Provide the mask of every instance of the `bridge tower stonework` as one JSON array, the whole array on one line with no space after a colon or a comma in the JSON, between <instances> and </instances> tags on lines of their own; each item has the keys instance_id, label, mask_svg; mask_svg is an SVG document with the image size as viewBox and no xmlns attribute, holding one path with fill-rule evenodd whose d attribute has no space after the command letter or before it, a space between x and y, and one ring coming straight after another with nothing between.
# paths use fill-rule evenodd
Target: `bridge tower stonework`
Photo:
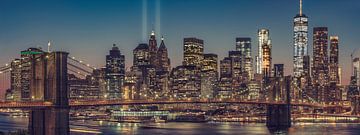
<instances>
[{"instance_id":1,"label":"bridge tower stonework","mask_svg":"<svg viewBox=\"0 0 360 135\"><path fill-rule=\"evenodd\" d=\"M285 76L284 79L283 83L276 85L284 85L285 87L286 98L283 100L285 100L285 104L276 104L268 105L267 108L267 117L266 124L268 128L273 129L278 129L287 128L291 127L291 106L290 102L291 102L290 96L291 80L292 80L290 76Z\"/></svg>"},{"instance_id":2,"label":"bridge tower stonework","mask_svg":"<svg viewBox=\"0 0 360 135\"><path fill-rule=\"evenodd\" d=\"M32 109L29 117L29 131L31 135L68 135L70 131L69 130L69 116L68 91L67 64L68 52L54 52L48 53L38 54L37 60L32 62L34 76L31 80L31 101L40 101L52 103L53 107L44 108Z\"/></svg>"}]
</instances>

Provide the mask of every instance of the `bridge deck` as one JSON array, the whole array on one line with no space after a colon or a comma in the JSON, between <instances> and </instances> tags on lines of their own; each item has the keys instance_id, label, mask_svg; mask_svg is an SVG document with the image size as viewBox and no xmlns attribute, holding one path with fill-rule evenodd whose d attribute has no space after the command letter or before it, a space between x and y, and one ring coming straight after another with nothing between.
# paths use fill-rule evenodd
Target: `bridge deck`
<instances>
[{"instance_id":1,"label":"bridge deck","mask_svg":"<svg viewBox=\"0 0 360 135\"><path fill-rule=\"evenodd\" d=\"M104 106L125 105L141 105L162 104L228 104L244 104L265 105L278 105L287 104L284 102L280 102L258 101L250 101L228 100L88 100L84 101L81 100L77 101L70 101L69 103L69 107L77 107L98 106ZM50 107L54 107L54 105L50 102L0 102L0 108L35 108ZM331 107L341 107L341 105L327 105L310 103L296 102L291 102L292 107L293 106L299 106L314 107L318 108Z\"/></svg>"}]
</instances>

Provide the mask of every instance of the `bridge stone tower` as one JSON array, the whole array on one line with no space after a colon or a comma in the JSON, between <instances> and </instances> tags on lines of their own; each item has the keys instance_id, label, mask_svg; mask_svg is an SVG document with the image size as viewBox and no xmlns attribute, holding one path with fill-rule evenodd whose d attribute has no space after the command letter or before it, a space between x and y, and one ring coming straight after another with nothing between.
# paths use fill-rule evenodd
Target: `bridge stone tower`
<instances>
[{"instance_id":1,"label":"bridge stone tower","mask_svg":"<svg viewBox=\"0 0 360 135\"><path fill-rule=\"evenodd\" d=\"M290 96L291 80L292 80L290 76L285 76L284 79L283 83L275 83L278 85L284 85L286 96L285 100L285 104L280 104L268 105L267 110L267 117L266 124L269 129L278 129L287 128L291 127L291 107L290 103L291 101ZM275 95L279 95L276 93L275 93ZM271 99L274 101L275 101L275 99ZM279 91L275 91L273 92L278 92Z\"/></svg>"},{"instance_id":2,"label":"bridge stone tower","mask_svg":"<svg viewBox=\"0 0 360 135\"><path fill-rule=\"evenodd\" d=\"M32 67L34 75L31 80L31 101L40 101L53 103L54 107L47 108L43 108L35 109L31 110L29 122L29 130L30 134L35 135L69 135L69 118L68 91L67 64L68 52L54 52L48 53L38 54L37 59L32 62Z\"/></svg>"}]
</instances>

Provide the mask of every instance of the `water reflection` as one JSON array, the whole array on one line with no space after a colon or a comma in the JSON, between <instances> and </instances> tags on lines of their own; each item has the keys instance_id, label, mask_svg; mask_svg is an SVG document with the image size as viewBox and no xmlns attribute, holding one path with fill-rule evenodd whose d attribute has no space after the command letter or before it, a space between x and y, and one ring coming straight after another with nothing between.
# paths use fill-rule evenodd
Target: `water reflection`
<instances>
[{"instance_id":1,"label":"water reflection","mask_svg":"<svg viewBox=\"0 0 360 135\"><path fill-rule=\"evenodd\" d=\"M283 130L268 130L265 124L253 123L214 123L166 123L120 123L116 122L96 121L88 121L81 120L77 121L71 121L71 135L78 135L113 134L130 135L134 134L139 135L143 134L176 135L190 134L195 135L199 135L203 134L210 135L217 135L221 134L230 135L248 134L257 135L262 135L275 134L280 135L284 134L297 135L326 135L330 134L337 135L358 135L360 132L360 124L327 124L323 123L315 124L308 123L294 124L291 128ZM27 118L13 118L6 116L0 116L0 131L3 131L19 129L27 129Z\"/></svg>"}]
</instances>

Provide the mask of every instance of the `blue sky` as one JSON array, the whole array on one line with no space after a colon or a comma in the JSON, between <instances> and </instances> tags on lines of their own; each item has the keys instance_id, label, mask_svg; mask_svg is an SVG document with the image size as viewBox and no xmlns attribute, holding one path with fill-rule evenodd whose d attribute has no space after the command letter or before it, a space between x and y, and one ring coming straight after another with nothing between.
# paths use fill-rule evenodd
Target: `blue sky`
<instances>
[{"instance_id":1,"label":"blue sky","mask_svg":"<svg viewBox=\"0 0 360 135\"><path fill-rule=\"evenodd\" d=\"M40 46L45 48L48 40L52 40L54 49L68 51L72 55L98 67L103 66L105 62L105 57L114 42L126 56L126 67L132 66L132 50L140 43L145 41L143 36L146 31L148 35L152 29L157 30L157 36L163 35L173 66L180 65L182 60L182 41L184 37L197 37L205 40L205 52L217 53L220 59L227 55L228 51L235 49L235 37L252 37L253 57L257 51L257 42L256 33L259 28L270 28L270 34L273 44L273 63L284 63L288 75L292 69L292 54L293 50L292 39L292 19L298 12L298 0L159 0L161 1L151 0L146 1L147 24L146 30L142 27L143 21L143 0L44 0L0 0L0 63L5 63L19 56L20 51L30 47ZM309 18L310 29L309 34L309 54L312 54L312 27L317 26L328 26L330 35L338 35L340 39L340 63L344 70L344 81L348 82L350 71L350 54L355 48L359 48L360 44L358 40L360 31L360 0L304 0L303 11Z\"/></svg>"}]
</instances>

